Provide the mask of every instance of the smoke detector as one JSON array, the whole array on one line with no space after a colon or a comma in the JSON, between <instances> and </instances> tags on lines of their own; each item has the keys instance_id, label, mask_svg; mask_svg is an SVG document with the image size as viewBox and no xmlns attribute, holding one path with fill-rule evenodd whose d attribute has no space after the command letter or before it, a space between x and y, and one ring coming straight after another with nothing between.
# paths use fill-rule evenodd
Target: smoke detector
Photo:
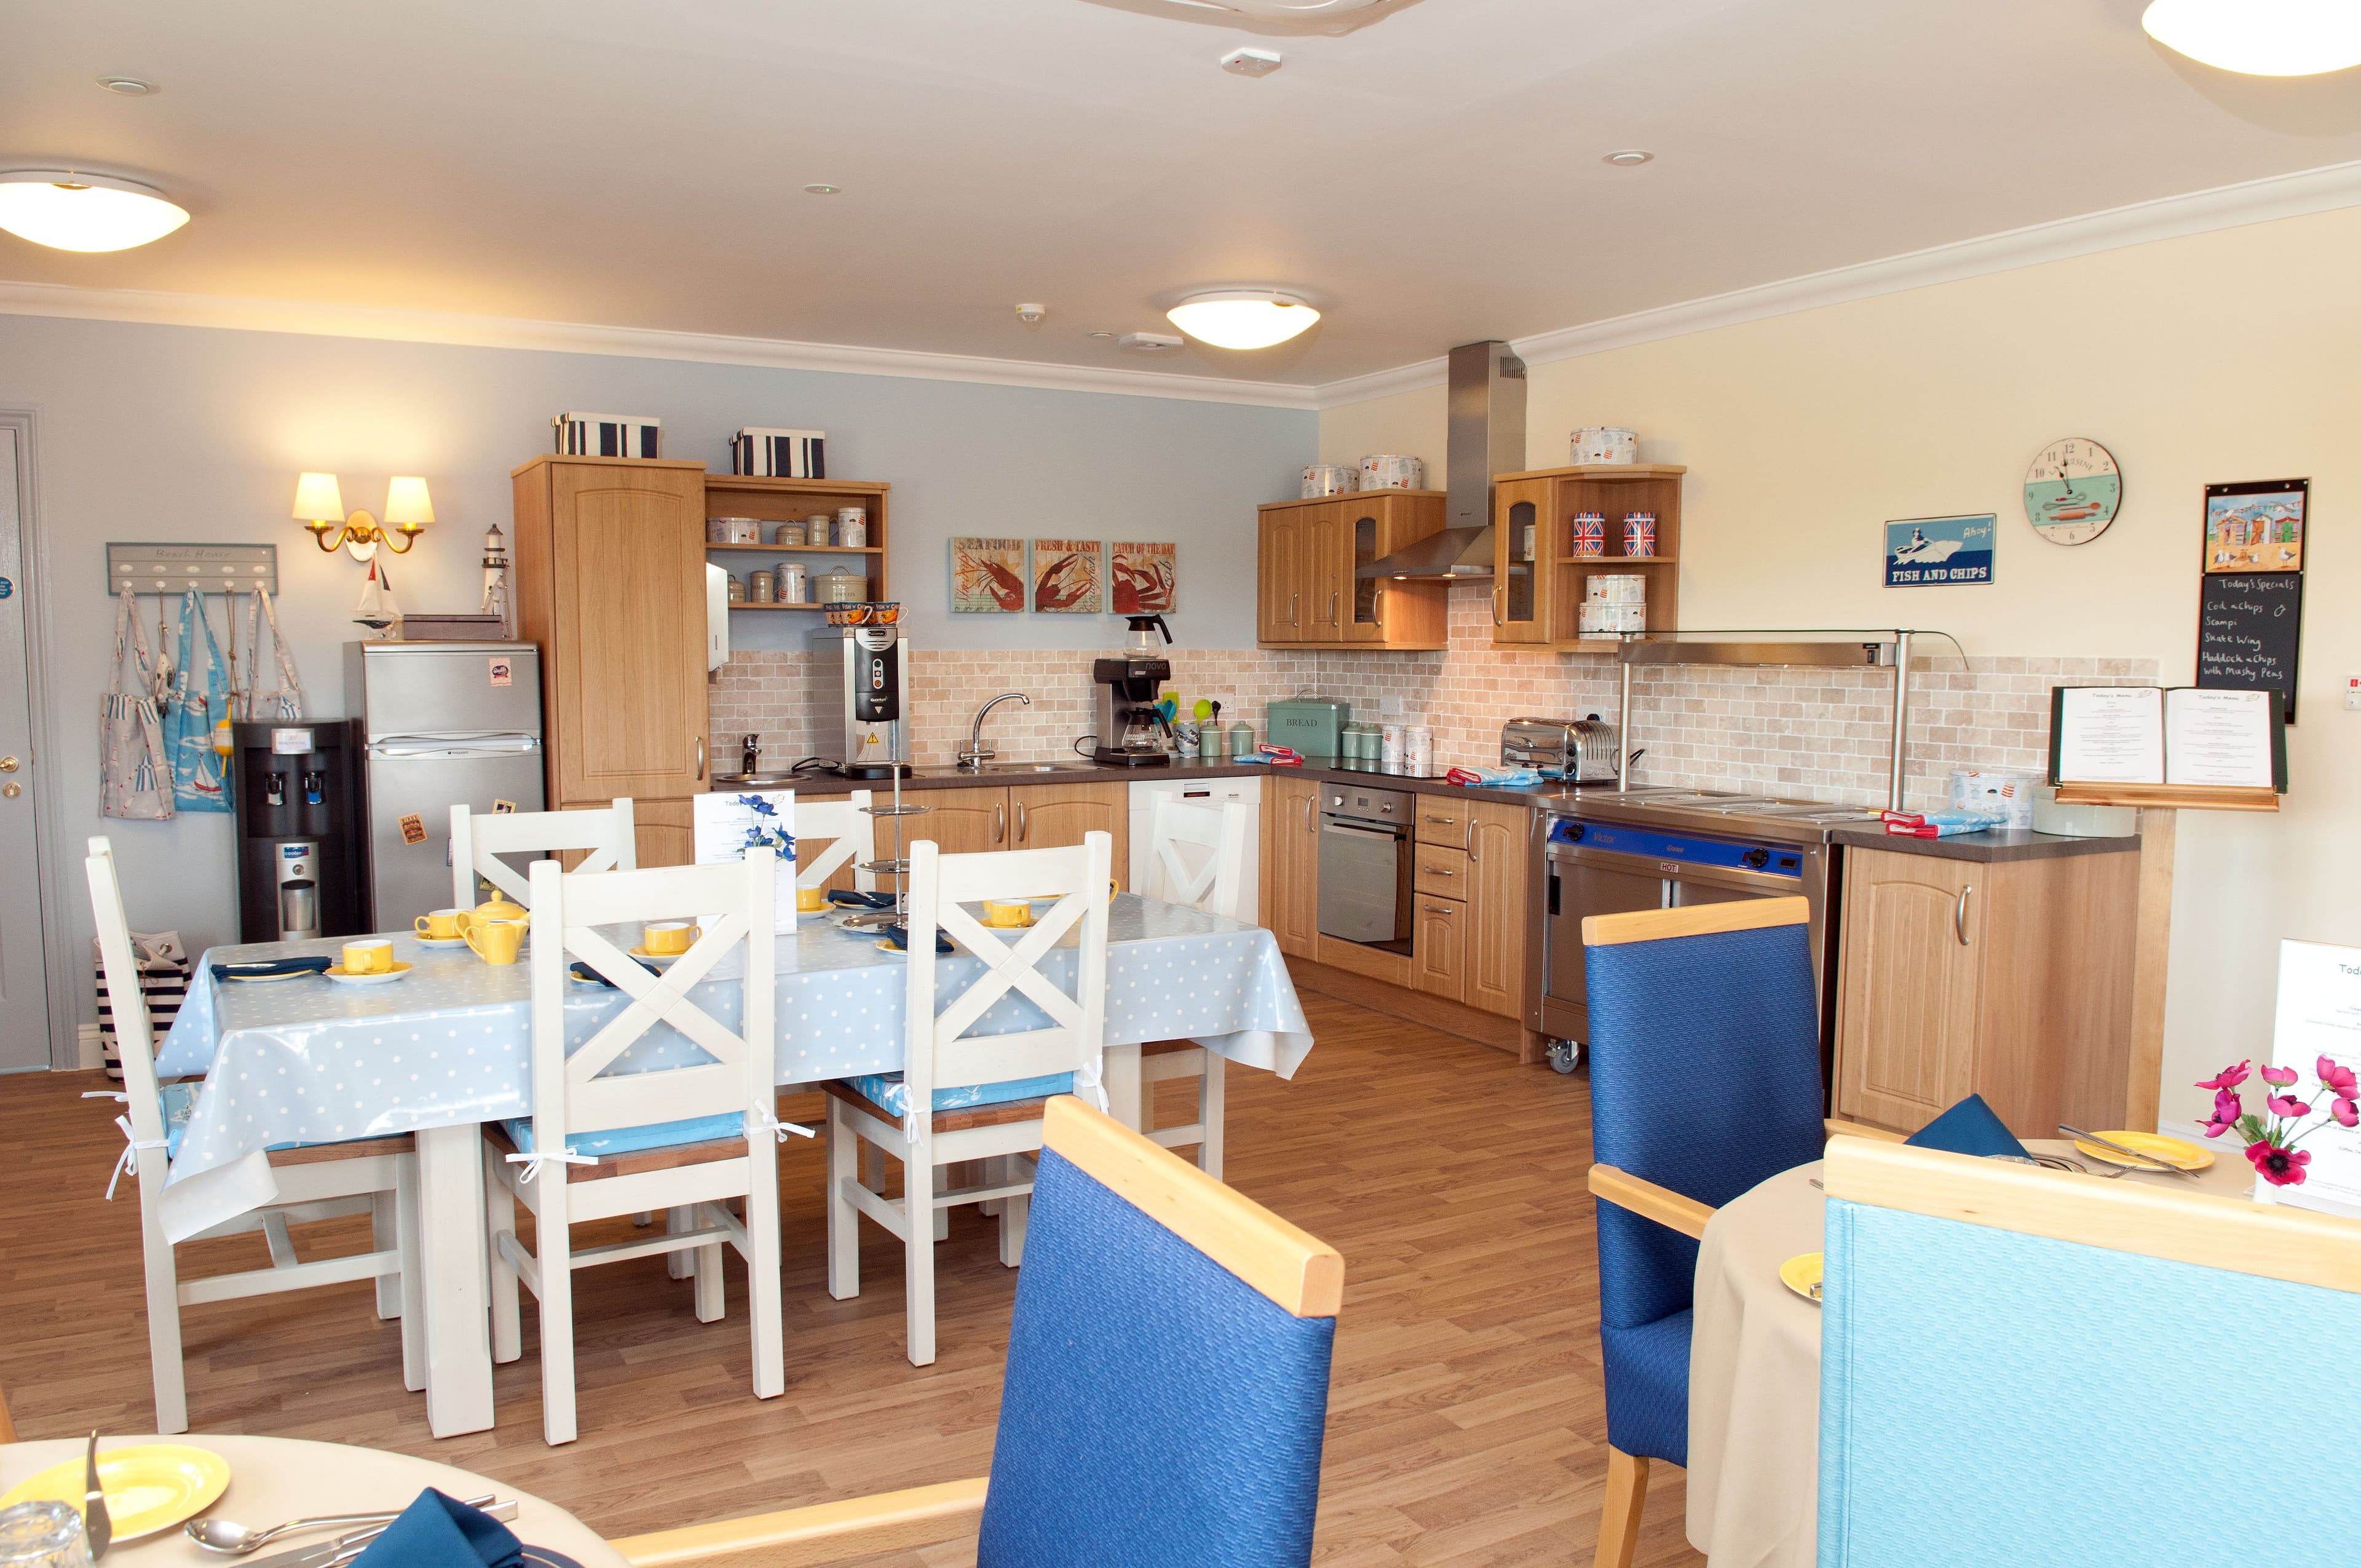
<instances>
[{"instance_id":1,"label":"smoke detector","mask_svg":"<svg viewBox=\"0 0 2361 1568\"><path fill-rule=\"evenodd\" d=\"M1125 349L1142 352L1162 352L1179 349L1184 345L1184 339L1178 335L1143 332L1134 332L1118 338L1118 346Z\"/></svg>"},{"instance_id":2,"label":"smoke detector","mask_svg":"<svg viewBox=\"0 0 2361 1568\"><path fill-rule=\"evenodd\" d=\"M1044 304L1036 302L1022 302L1014 307L1020 322L1029 326L1039 323L1046 316L1049 308Z\"/></svg>"},{"instance_id":3,"label":"smoke detector","mask_svg":"<svg viewBox=\"0 0 2361 1568\"><path fill-rule=\"evenodd\" d=\"M1278 51L1241 46L1220 58L1219 64L1224 71L1251 78L1265 76L1281 68L1282 57Z\"/></svg>"}]
</instances>

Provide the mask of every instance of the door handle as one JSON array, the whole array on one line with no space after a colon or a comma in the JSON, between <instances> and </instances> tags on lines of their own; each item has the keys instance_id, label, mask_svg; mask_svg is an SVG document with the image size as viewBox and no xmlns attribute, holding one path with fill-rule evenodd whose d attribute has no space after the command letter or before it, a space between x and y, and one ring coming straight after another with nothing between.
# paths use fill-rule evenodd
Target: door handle
<instances>
[{"instance_id":1,"label":"door handle","mask_svg":"<svg viewBox=\"0 0 2361 1568\"><path fill-rule=\"evenodd\" d=\"M1289 623L1291 627L1300 626L1299 610L1300 592L1290 590L1290 607Z\"/></svg>"},{"instance_id":2,"label":"door handle","mask_svg":"<svg viewBox=\"0 0 2361 1568\"><path fill-rule=\"evenodd\" d=\"M1452 917L1455 912L1447 907L1429 905L1424 906L1425 912L1445 917Z\"/></svg>"},{"instance_id":3,"label":"door handle","mask_svg":"<svg viewBox=\"0 0 2361 1568\"><path fill-rule=\"evenodd\" d=\"M1445 877L1455 876L1456 872L1449 869L1432 865L1421 868L1428 874Z\"/></svg>"},{"instance_id":4,"label":"door handle","mask_svg":"<svg viewBox=\"0 0 2361 1568\"><path fill-rule=\"evenodd\" d=\"M1497 585L1491 594L1493 617L1497 628L1505 624L1502 608L1502 587Z\"/></svg>"},{"instance_id":5,"label":"door handle","mask_svg":"<svg viewBox=\"0 0 2361 1568\"><path fill-rule=\"evenodd\" d=\"M1339 623L1340 612L1340 594L1332 588L1331 607L1327 616L1328 621L1333 624Z\"/></svg>"},{"instance_id":6,"label":"door handle","mask_svg":"<svg viewBox=\"0 0 2361 1568\"><path fill-rule=\"evenodd\" d=\"M1017 842L1023 842L1027 840L1029 831L1027 808L1021 800L1016 806Z\"/></svg>"},{"instance_id":7,"label":"door handle","mask_svg":"<svg viewBox=\"0 0 2361 1568\"><path fill-rule=\"evenodd\" d=\"M705 738L700 734L696 739L696 779L700 782L705 781L707 763L707 749Z\"/></svg>"},{"instance_id":8,"label":"door handle","mask_svg":"<svg viewBox=\"0 0 2361 1568\"><path fill-rule=\"evenodd\" d=\"M19 759L13 755L0 756L0 773L12 773L17 771L20 764Z\"/></svg>"},{"instance_id":9,"label":"door handle","mask_svg":"<svg viewBox=\"0 0 2361 1568\"><path fill-rule=\"evenodd\" d=\"M1970 945L1965 922L1970 897L1973 890L1972 884L1963 885L1959 895L1954 913L1955 932L1959 944L1964 947Z\"/></svg>"},{"instance_id":10,"label":"door handle","mask_svg":"<svg viewBox=\"0 0 2361 1568\"><path fill-rule=\"evenodd\" d=\"M13 780L0 786L0 796L14 800L22 795L22 786Z\"/></svg>"},{"instance_id":11,"label":"door handle","mask_svg":"<svg viewBox=\"0 0 2361 1568\"><path fill-rule=\"evenodd\" d=\"M1001 843L1005 841L1005 806L1002 804L994 804L994 812L993 842Z\"/></svg>"},{"instance_id":12,"label":"door handle","mask_svg":"<svg viewBox=\"0 0 2361 1568\"><path fill-rule=\"evenodd\" d=\"M1371 619L1373 623L1382 624L1384 617L1383 606L1386 589L1382 583L1376 587L1372 597L1371 609Z\"/></svg>"}]
</instances>

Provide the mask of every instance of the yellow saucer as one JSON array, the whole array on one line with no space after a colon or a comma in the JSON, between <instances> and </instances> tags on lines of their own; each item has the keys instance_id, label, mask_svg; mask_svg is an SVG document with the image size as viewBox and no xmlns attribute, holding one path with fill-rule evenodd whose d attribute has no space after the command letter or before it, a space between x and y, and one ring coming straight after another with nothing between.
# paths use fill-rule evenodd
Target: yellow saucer
<instances>
[{"instance_id":1,"label":"yellow saucer","mask_svg":"<svg viewBox=\"0 0 2361 1568\"><path fill-rule=\"evenodd\" d=\"M649 951L642 946L634 946L627 950L628 956L661 966L668 966L686 955L687 949L675 953L656 953Z\"/></svg>"},{"instance_id":2,"label":"yellow saucer","mask_svg":"<svg viewBox=\"0 0 2361 1568\"><path fill-rule=\"evenodd\" d=\"M1789 1288L1817 1305L1820 1302L1825 1255L1815 1252L1795 1255L1782 1264L1779 1272L1782 1282Z\"/></svg>"},{"instance_id":3,"label":"yellow saucer","mask_svg":"<svg viewBox=\"0 0 2361 1568\"><path fill-rule=\"evenodd\" d=\"M396 961L386 970L359 972L348 971L340 963L322 971L324 978L339 982L352 984L368 984L383 983L400 979L411 972L414 966L407 962Z\"/></svg>"},{"instance_id":4,"label":"yellow saucer","mask_svg":"<svg viewBox=\"0 0 2361 1568\"><path fill-rule=\"evenodd\" d=\"M97 1458L100 1480L113 1527L113 1541L118 1544L167 1530L196 1516L222 1496L230 1479L230 1465L218 1454L194 1447L159 1444L101 1450ZM0 1498L0 1509L26 1501L62 1501L81 1513L84 1497L84 1460L79 1455L27 1477Z\"/></svg>"},{"instance_id":5,"label":"yellow saucer","mask_svg":"<svg viewBox=\"0 0 2361 1568\"><path fill-rule=\"evenodd\" d=\"M2214 1164L2213 1152L2180 1139L2147 1132L2101 1130L2100 1136L2187 1171L2202 1170ZM2076 1140L2074 1146L2079 1153L2104 1163L2135 1171L2146 1168L2142 1163L2085 1140Z\"/></svg>"}]
</instances>

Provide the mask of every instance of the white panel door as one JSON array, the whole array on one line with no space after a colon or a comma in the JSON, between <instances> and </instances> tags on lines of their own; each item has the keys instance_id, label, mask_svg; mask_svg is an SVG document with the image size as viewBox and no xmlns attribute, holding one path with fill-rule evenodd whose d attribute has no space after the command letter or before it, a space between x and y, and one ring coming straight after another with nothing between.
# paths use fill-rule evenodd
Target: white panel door
<instances>
[{"instance_id":1,"label":"white panel door","mask_svg":"<svg viewBox=\"0 0 2361 1568\"><path fill-rule=\"evenodd\" d=\"M16 430L0 427L0 1072L48 1068L50 1057L34 807L37 781L32 751L20 506L22 460Z\"/></svg>"}]
</instances>

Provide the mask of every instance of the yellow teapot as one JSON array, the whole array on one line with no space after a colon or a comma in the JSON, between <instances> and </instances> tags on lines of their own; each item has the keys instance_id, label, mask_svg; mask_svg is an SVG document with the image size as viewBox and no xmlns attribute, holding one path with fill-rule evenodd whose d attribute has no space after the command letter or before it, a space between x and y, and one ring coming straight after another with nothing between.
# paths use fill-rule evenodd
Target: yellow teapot
<instances>
[{"instance_id":1,"label":"yellow teapot","mask_svg":"<svg viewBox=\"0 0 2361 1568\"><path fill-rule=\"evenodd\" d=\"M459 915L456 924L463 938L474 927L492 923L511 922L529 924L531 913L522 906L510 900L504 893L495 890L490 899Z\"/></svg>"}]
</instances>

